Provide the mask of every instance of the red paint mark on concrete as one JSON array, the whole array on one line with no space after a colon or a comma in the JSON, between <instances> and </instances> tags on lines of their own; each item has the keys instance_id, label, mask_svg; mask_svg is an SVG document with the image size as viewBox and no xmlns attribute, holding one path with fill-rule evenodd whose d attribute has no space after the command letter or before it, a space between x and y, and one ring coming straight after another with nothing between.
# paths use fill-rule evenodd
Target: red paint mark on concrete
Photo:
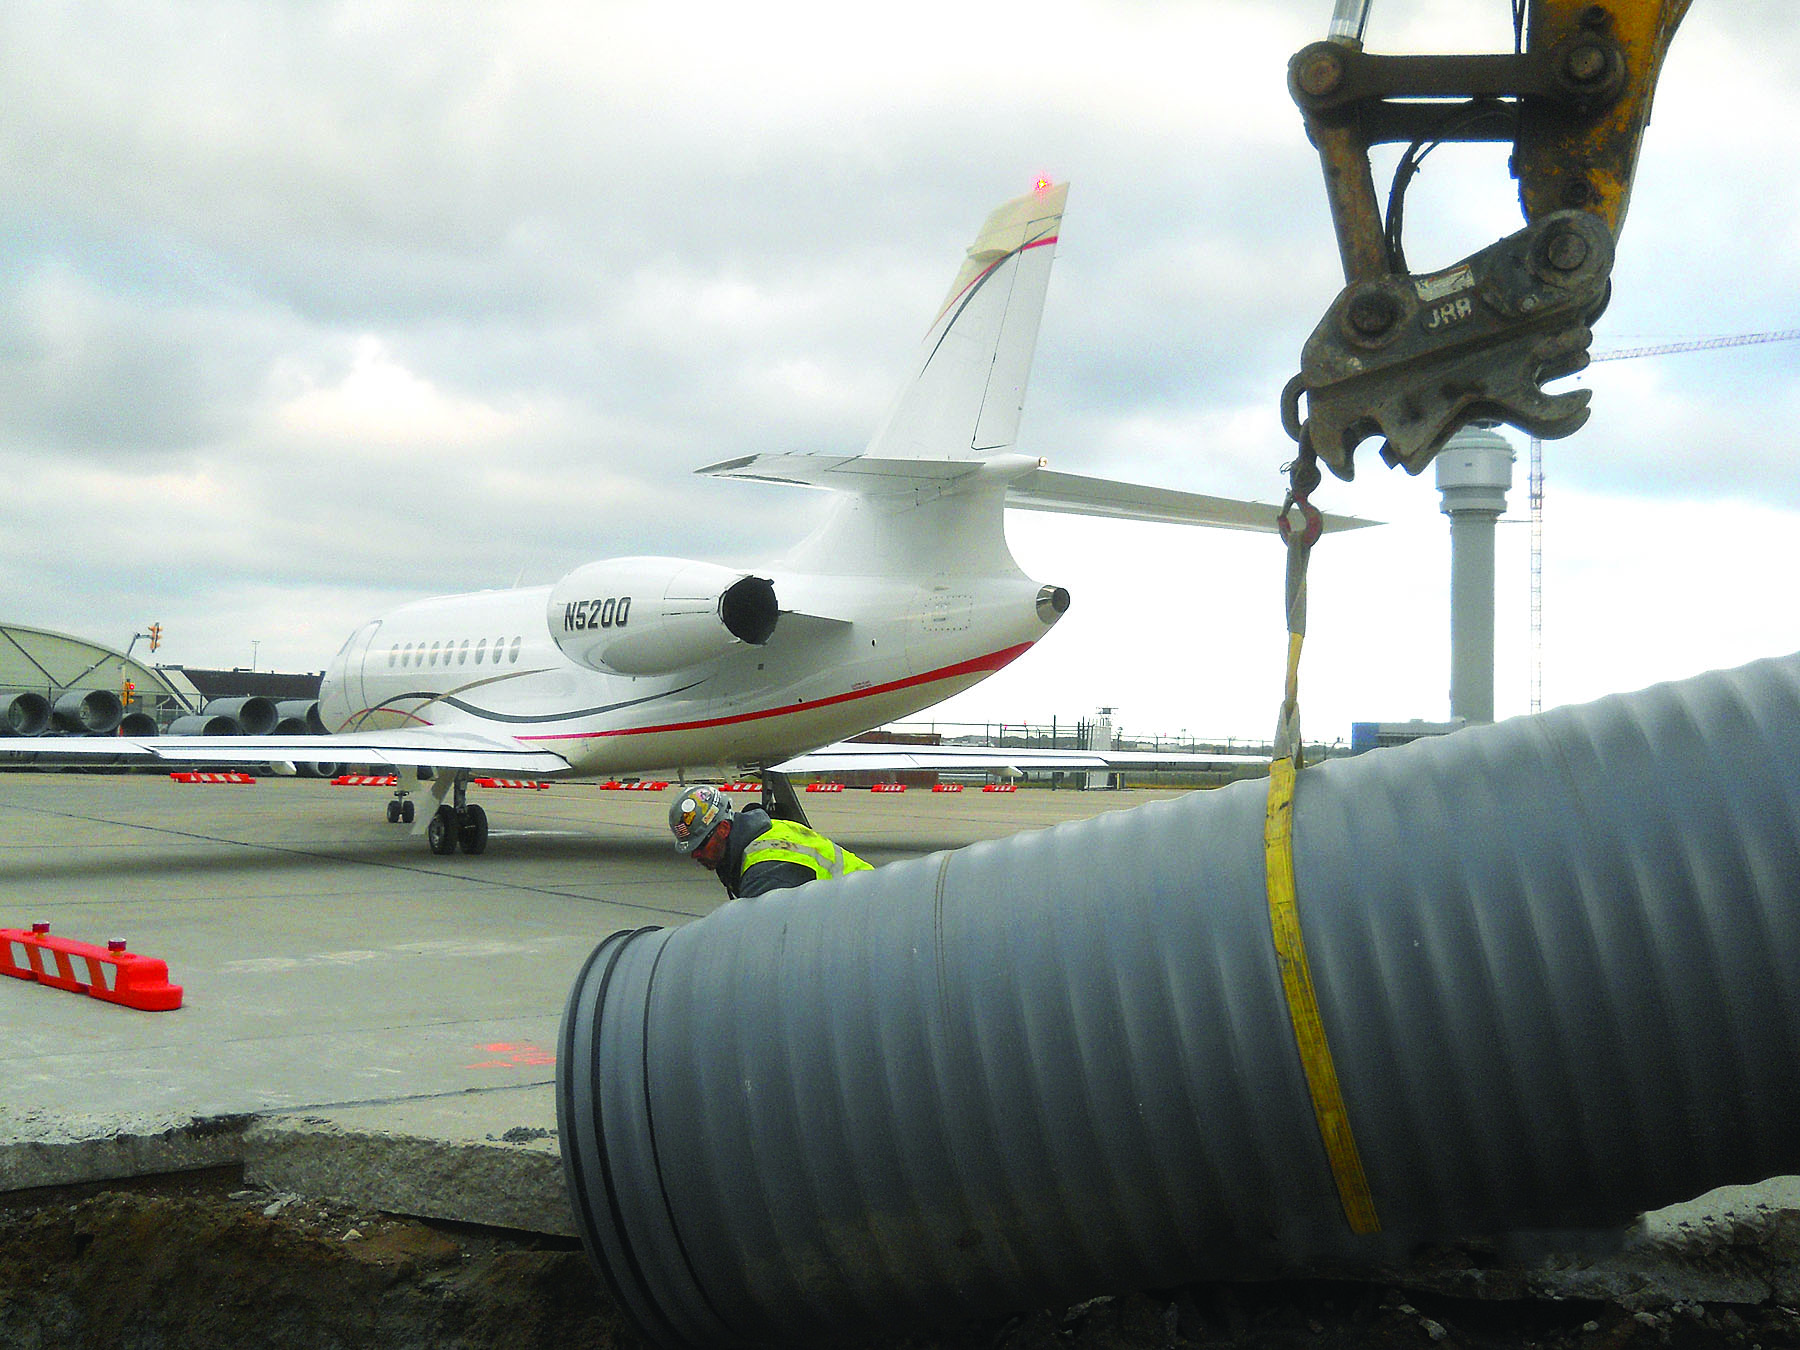
<instances>
[{"instance_id":1,"label":"red paint mark on concrete","mask_svg":"<svg viewBox=\"0 0 1800 1350\"><path fill-rule=\"evenodd\" d=\"M531 1043L515 1043L501 1042L484 1044L480 1048L490 1054L499 1057L465 1066L470 1069L488 1069L545 1066L555 1065L555 1053Z\"/></svg>"}]
</instances>

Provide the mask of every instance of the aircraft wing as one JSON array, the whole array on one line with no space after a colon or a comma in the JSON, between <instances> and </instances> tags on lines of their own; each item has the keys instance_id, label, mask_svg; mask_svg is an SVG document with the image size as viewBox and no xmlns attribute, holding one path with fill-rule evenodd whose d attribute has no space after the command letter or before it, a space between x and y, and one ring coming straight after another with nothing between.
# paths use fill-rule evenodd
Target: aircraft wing
<instances>
[{"instance_id":1,"label":"aircraft wing","mask_svg":"<svg viewBox=\"0 0 1800 1350\"><path fill-rule=\"evenodd\" d=\"M793 774L870 771L933 770L942 772L1020 770L1089 770L1166 768L1170 769L1225 770L1268 765L1267 755L1220 753L985 747L952 745L929 746L881 743L841 742L793 758L772 768L777 772Z\"/></svg>"},{"instance_id":2,"label":"aircraft wing","mask_svg":"<svg viewBox=\"0 0 1800 1350\"><path fill-rule=\"evenodd\" d=\"M288 736L177 736L155 737L103 736L0 737L0 756L28 755L34 760L127 758L174 763L253 764L276 762L375 764L403 767L485 770L501 773L556 773L571 767L563 757L528 742L451 729L417 728L390 731Z\"/></svg>"}]
</instances>

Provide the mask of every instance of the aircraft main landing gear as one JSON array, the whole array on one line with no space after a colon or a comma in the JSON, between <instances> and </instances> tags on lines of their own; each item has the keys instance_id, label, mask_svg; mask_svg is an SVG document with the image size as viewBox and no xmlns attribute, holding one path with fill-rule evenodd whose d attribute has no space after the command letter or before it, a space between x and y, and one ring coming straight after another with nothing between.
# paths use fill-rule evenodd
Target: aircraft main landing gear
<instances>
[{"instance_id":1,"label":"aircraft main landing gear","mask_svg":"<svg viewBox=\"0 0 1800 1350\"><path fill-rule=\"evenodd\" d=\"M393 824L401 823L412 824L415 819L415 805L410 799L406 789L396 789L394 796L387 804L386 815L388 823Z\"/></svg>"},{"instance_id":2,"label":"aircraft main landing gear","mask_svg":"<svg viewBox=\"0 0 1800 1350\"><path fill-rule=\"evenodd\" d=\"M459 847L465 854L478 855L486 850L489 833L488 819L483 806L466 801L469 774L458 772L451 786L452 801L440 804L426 827L427 842L433 854L443 856L456 852Z\"/></svg>"},{"instance_id":3,"label":"aircraft main landing gear","mask_svg":"<svg viewBox=\"0 0 1800 1350\"><path fill-rule=\"evenodd\" d=\"M770 769L764 768L758 770L762 785L761 806L774 819L790 820L803 826L809 826L809 821L788 776Z\"/></svg>"}]
</instances>

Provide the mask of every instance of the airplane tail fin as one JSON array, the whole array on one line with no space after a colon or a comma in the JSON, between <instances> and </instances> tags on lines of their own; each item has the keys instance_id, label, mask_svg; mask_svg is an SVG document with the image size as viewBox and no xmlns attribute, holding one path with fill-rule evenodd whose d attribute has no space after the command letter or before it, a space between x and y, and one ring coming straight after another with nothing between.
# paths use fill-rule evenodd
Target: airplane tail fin
<instances>
[{"instance_id":1,"label":"airplane tail fin","mask_svg":"<svg viewBox=\"0 0 1800 1350\"><path fill-rule=\"evenodd\" d=\"M990 214L967 253L945 300L918 350L912 372L864 452L872 458L974 460L1009 450L1015 441L1069 185L1040 182L1034 191L1001 206Z\"/></svg>"},{"instance_id":2,"label":"airplane tail fin","mask_svg":"<svg viewBox=\"0 0 1800 1350\"><path fill-rule=\"evenodd\" d=\"M839 494L832 516L791 554L787 564L799 570L904 575L936 573L997 573L1016 568L1004 542L1003 507L1239 529L1275 530L1277 507L1049 471L1041 460L1016 452L1014 445L1068 187L1047 184L994 210L971 246L897 399L862 455L758 453L702 467L704 475L829 488ZM1328 516L1325 528L1352 528L1371 522Z\"/></svg>"}]
</instances>

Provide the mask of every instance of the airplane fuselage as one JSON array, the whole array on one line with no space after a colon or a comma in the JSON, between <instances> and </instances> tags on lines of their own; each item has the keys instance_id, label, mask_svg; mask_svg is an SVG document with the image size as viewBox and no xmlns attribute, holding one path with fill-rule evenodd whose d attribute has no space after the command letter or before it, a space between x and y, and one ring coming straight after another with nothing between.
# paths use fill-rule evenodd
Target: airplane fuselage
<instances>
[{"instance_id":1,"label":"airplane fuselage","mask_svg":"<svg viewBox=\"0 0 1800 1350\"><path fill-rule=\"evenodd\" d=\"M514 737L565 757L576 774L687 772L772 763L927 707L977 682L1025 652L1059 618L1068 596L1021 576L839 577L766 571L777 597L804 596L804 610L784 609L762 644L731 640L706 660L652 673L626 674L594 667L570 656L572 626L630 627L651 622L656 600L621 593L575 608L546 586L427 599L401 607L359 629L332 660L321 689L321 714L331 731L350 732L438 726Z\"/></svg>"}]
</instances>

